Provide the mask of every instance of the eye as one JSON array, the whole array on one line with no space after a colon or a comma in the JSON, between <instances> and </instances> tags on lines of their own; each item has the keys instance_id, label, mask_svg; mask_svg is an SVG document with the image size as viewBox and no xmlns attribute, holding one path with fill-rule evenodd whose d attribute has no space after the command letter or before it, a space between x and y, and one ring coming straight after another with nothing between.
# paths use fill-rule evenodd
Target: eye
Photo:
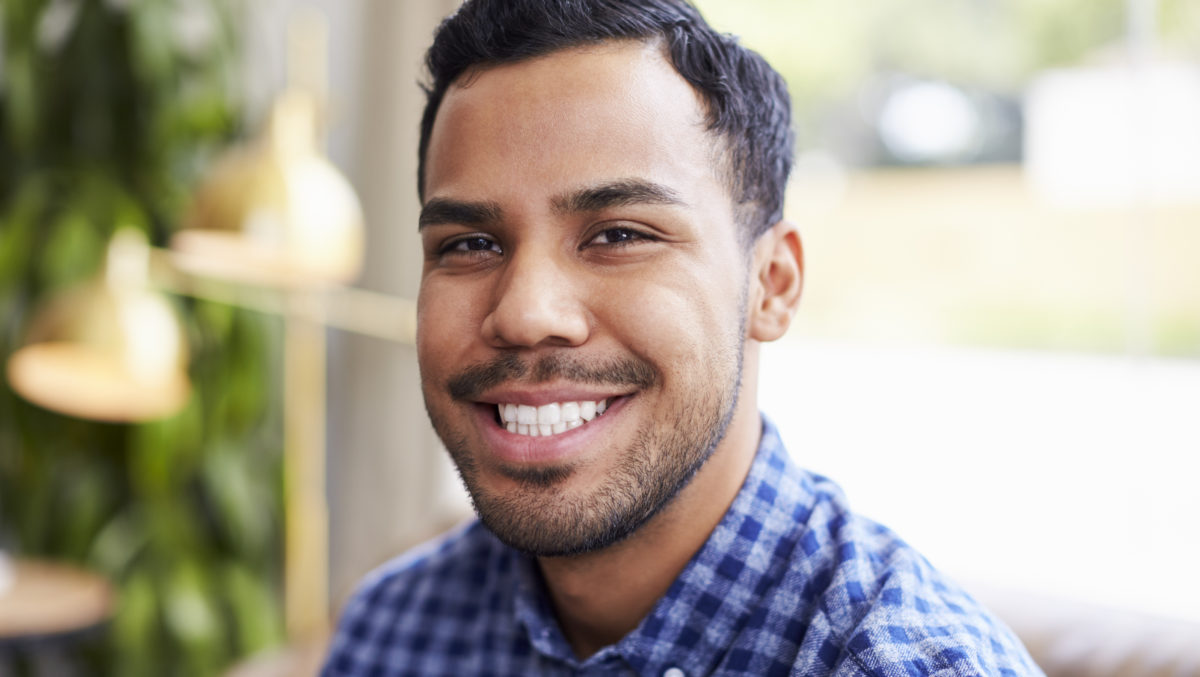
<instances>
[{"instance_id":1,"label":"eye","mask_svg":"<svg viewBox=\"0 0 1200 677\"><path fill-rule=\"evenodd\" d=\"M463 254L472 254L486 252L503 253L498 243L489 237L481 235L471 235L453 240L444 245L439 252L440 255Z\"/></svg>"},{"instance_id":2,"label":"eye","mask_svg":"<svg viewBox=\"0 0 1200 677\"><path fill-rule=\"evenodd\" d=\"M638 241L646 241L654 239L651 236L634 229L626 227L614 227L607 228L597 234L588 244L593 245L621 246L634 243Z\"/></svg>"}]
</instances>

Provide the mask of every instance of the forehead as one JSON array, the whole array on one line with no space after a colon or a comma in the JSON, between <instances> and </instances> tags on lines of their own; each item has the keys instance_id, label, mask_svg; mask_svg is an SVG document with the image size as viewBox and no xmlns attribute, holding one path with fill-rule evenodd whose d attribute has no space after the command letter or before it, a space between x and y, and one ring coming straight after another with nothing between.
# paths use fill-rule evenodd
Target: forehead
<instances>
[{"instance_id":1,"label":"forehead","mask_svg":"<svg viewBox=\"0 0 1200 677\"><path fill-rule=\"evenodd\" d=\"M729 195L719 180L714 138L705 128L704 104L693 88L674 70L657 44L637 42L614 42L570 49L515 63L489 67L466 75L449 88L436 116L427 153L426 197L452 197L500 200L518 194L525 198L569 192L579 186L637 177L686 191L690 186Z\"/></svg>"}]
</instances>

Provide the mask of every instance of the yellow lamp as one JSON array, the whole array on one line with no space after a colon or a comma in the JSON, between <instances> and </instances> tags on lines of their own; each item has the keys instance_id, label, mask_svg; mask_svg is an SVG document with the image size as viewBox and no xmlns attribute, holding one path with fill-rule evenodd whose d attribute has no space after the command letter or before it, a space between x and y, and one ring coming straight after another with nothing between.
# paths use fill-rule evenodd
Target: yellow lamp
<instances>
[{"instance_id":1,"label":"yellow lamp","mask_svg":"<svg viewBox=\"0 0 1200 677\"><path fill-rule=\"evenodd\" d=\"M23 347L14 352L8 361L8 378L15 391L28 400L46 408L77 417L116 422L146 421L172 415L185 405L191 391L186 371L187 354L184 336L176 314L165 298L150 291L147 284L149 249L142 233L132 230L121 230L111 240L103 273L95 279L51 297L35 316Z\"/></svg>"},{"instance_id":2,"label":"yellow lamp","mask_svg":"<svg viewBox=\"0 0 1200 677\"><path fill-rule=\"evenodd\" d=\"M274 287L297 287L350 282L361 272L364 232L361 208L354 190L340 172L320 153L317 144L317 104L314 94L294 89L277 99L264 135L252 143L233 150L218 161L198 191L183 228L171 242L176 265L189 273Z\"/></svg>"}]
</instances>

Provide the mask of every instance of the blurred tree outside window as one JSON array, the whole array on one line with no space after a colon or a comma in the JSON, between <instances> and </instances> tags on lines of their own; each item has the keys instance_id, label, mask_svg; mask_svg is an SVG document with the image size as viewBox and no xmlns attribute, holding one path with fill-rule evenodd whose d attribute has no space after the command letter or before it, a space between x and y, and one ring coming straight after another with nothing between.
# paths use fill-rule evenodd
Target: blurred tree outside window
<instances>
[{"instance_id":1,"label":"blurred tree outside window","mask_svg":"<svg viewBox=\"0 0 1200 677\"><path fill-rule=\"evenodd\" d=\"M101 424L67 418L24 402L0 380L0 546L20 556L74 561L104 574L116 583L121 597L113 621L86 645L85 674L135 676L214 675L242 656L282 641L279 579L281 552L280 430L278 404L277 323L257 315L209 303L176 298L192 350L190 376L196 390L186 410L170 419L142 425ZM177 227L191 187L208 160L240 131L238 8L233 0L4 0L0 13L0 358L6 359L21 341L36 305L49 294L96 274L109 237L117 227L136 227L161 247Z\"/></svg>"}]
</instances>

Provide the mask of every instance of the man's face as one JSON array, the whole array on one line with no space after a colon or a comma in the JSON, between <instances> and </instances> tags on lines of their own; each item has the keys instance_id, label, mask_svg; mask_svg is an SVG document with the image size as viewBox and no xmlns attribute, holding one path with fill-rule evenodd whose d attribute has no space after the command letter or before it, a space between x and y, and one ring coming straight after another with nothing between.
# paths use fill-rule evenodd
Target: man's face
<instances>
[{"instance_id":1,"label":"man's face","mask_svg":"<svg viewBox=\"0 0 1200 677\"><path fill-rule=\"evenodd\" d=\"M729 191L720 175L717 144L705 129L701 100L652 45L613 43L562 52L465 76L447 91L433 128L427 156L426 201L420 223L425 259L418 304L418 354L425 400L433 425L449 450L485 523L510 545L540 555L564 555L600 549L628 535L663 507L689 480L721 440L737 401L744 344L748 258L739 244Z\"/></svg>"}]
</instances>

